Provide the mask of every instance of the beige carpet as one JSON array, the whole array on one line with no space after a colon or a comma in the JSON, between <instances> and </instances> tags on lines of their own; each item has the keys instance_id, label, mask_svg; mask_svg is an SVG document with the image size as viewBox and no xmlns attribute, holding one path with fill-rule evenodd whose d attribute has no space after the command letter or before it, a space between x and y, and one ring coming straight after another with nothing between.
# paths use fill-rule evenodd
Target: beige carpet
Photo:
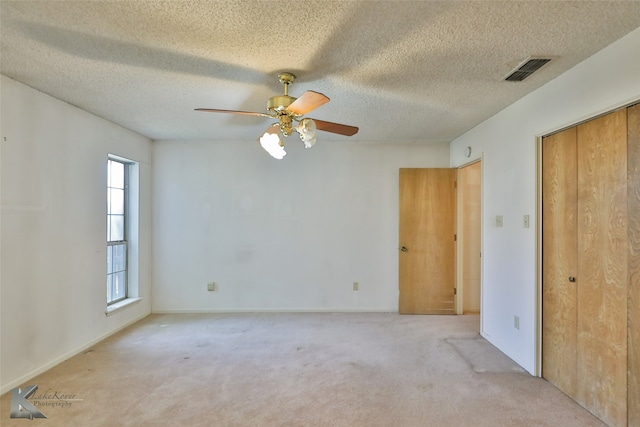
<instances>
[{"instance_id":1,"label":"beige carpet","mask_svg":"<svg viewBox=\"0 0 640 427\"><path fill-rule=\"evenodd\" d=\"M10 393L1 396L1 426L307 426L542 426L583 427L604 425L543 379L532 377L478 335L478 316L404 316L388 313L356 314L230 314L152 315L23 385L39 385L33 397L42 397L38 407L49 419L9 419ZM55 398L55 394L75 396L64 406L51 406L66 401Z\"/></svg>"}]
</instances>

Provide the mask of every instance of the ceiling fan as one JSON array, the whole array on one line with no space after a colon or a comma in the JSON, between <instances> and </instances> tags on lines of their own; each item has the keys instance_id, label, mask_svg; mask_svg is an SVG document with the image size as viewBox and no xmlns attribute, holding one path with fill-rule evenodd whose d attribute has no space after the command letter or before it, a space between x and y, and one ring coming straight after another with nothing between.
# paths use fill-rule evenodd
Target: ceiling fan
<instances>
[{"instance_id":1,"label":"ceiling fan","mask_svg":"<svg viewBox=\"0 0 640 427\"><path fill-rule=\"evenodd\" d=\"M313 91L307 91L298 98L288 96L288 86L294 81L295 76L288 72L283 72L278 75L279 80L284 86L284 94L271 97L267 102L267 113L203 108L196 108L195 111L225 113L265 117L279 120L278 122L269 127L259 139L261 145L270 155L281 160L286 154L283 141L279 136L280 132L284 137L290 136L294 131L298 132L306 148L312 147L316 141L316 130L329 132L347 136L352 136L358 132L358 127L302 117L307 113L327 103L330 99L323 94ZM299 122L295 126L294 122Z\"/></svg>"}]
</instances>

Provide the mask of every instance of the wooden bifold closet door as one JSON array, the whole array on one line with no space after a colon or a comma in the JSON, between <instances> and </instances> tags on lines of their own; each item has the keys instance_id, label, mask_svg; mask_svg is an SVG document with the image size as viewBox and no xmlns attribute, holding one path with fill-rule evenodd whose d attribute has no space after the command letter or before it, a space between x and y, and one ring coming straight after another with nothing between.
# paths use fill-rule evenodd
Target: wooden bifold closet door
<instances>
[{"instance_id":1,"label":"wooden bifold closet door","mask_svg":"<svg viewBox=\"0 0 640 427\"><path fill-rule=\"evenodd\" d=\"M576 400L612 426L627 426L627 311L627 214L626 191L627 165L627 135L626 110L620 110L578 126L577 152L578 160L578 335L577 367L578 383Z\"/></svg>"},{"instance_id":2,"label":"wooden bifold closet door","mask_svg":"<svg viewBox=\"0 0 640 427\"><path fill-rule=\"evenodd\" d=\"M628 427L640 427L640 103L628 108L628 186L627 197L628 201L629 261L629 286L628 325L629 330L628 341Z\"/></svg>"},{"instance_id":3,"label":"wooden bifold closet door","mask_svg":"<svg viewBox=\"0 0 640 427\"><path fill-rule=\"evenodd\" d=\"M628 158L627 153L627 109L622 109L542 139L543 189L542 225L543 229L542 279L543 311L542 372L543 376L609 425L618 427L628 425L627 380L629 330L627 323L630 278L629 271L629 209L627 203Z\"/></svg>"},{"instance_id":4,"label":"wooden bifold closet door","mask_svg":"<svg viewBox=\"0 0 640 427\"><path fill-rule=\"evenodd\" d=\"M543 143L543 255L542 259L543 281L543 317L542 376L570 396L575 396L577 383L577 293L576 282L571 280L577 275L577 160L576 146L577 129L574 127L544 138Z\"/></svg>"}]
</instances>

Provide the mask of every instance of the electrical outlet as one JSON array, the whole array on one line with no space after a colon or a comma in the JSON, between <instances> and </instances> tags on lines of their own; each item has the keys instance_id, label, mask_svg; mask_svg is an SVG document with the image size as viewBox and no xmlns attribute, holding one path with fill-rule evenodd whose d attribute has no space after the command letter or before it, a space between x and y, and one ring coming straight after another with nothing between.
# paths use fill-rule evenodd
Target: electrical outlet
<instances>
[{"instance_id":1,"label":"electrical outlet","mask_svg":"<svg viewBox=\"0 0 640 427\"><path fill-rule=\"evenodd\" d=\"M501 215L497 215L496 218L496 227L503 227L503 216Z\"/></svg>"},{"instance_id":2,"label":"electrical outlet","mask_svg":"<svg viewBox=\"0 0 640 427\"><path fill-rule=\"evenodd\" d=\"M359 289L359 283L357 282L353 282L353 291L358 291Z\"/></svg>"},{"instance_id":3,"label":"electrical outlet","mask_svg":"<svg viewBox=\"0 0 640 427\"><path fill-rule=\"evenodd\" d=\"M208 291L215 291L216 289L216 283L214 282L208 282L208 283L207 287Z\"/></svg>"},{"instance_id":4,"label":"electrical outlet","mask_svg":"<svg viewBox=\"0 0 640 427\"><path fill-rule=\"evenodd\" d=\"M528 215L524 215L523 225L525 229L530 227L530 216Z\"/></svg>"},{"instance_id":5,"label":"electrical outlet","mask_svg":"<svg viewBox=\"0 0 640 427\"><path fill-rule=\"evenodd\" d=\"M515 315L514 316L514 328L519 330L519 316Z\"/></svg>"}]
</instances>

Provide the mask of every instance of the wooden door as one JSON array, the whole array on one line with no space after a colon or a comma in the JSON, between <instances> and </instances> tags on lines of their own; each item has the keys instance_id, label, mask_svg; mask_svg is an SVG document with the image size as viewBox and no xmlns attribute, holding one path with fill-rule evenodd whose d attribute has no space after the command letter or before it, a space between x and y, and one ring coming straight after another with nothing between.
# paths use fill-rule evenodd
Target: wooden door
<instances>
[{"instance_id":1,"label":"wooden door","mask_svg":"<svg viewBox=\"0 0 640 427\"><path fill-rule=\"evenodd\" d=\"M578 190L578 287L577 300L578 308L577 365L577 401L589 409L606 423L613 426L625 426L627 421L627 313L628 249L627 204L627 135L626 110L620 110L577 126Z\"/></svg>"},{"instance_id":2,"label":"wooden door","mask_svg":"<svg viewBox=\"0 0 640 427\"><path fill-rule=\"evenodd\" d=\"M481 263L481 163L477 162L458 169L458 203L459 229L458 244L462 246L459 249L459 272L461 276L458 282L462 287L462 313L480 313Z\"/></svg>"},{"instance_id":3,"label":"wooden door","mask_svg":"<svg viewBox=\"0 0 640 427\"><path fill-rule=\"evenodd\" d=\"M628 427L640 427L640 103L628 108L628 174L629 178L628 185L629 255L629 288L628 313Z\"/></svg>"},{"instance_id":4,"label":"wooden door","mask_svg":"<svg viewBox=\"0 0 640 427\"><path fill-rule=\"evenodd\" d=\"M455 264L455 169L400 169L400 184L399 277L399 313L404 314L454 314Z\"/></svg>"},{"instance_id":5,"label":"wooden door","mask_svg":"<svg viewBox=\"0 0 640 427\"><path fill-rule=\"evenodd\" d=\"M577 131L575 127L553 135L543 138L543 162L542 185L543 199L542 222L543 241L542 260L543 275L542 280L543 305L542 334L542 376L570 396L576 396L577 372L577 292L576 283L569 278L577 276L577 160L576 145Z\"/></svg>"},{"instance_id":6,"label":"wooden door","mask_svg":"<svg viewBox=\"0 0 640 427\"><path fill-rule=\"evenodd\" d=\"M543 228L542 281L543 310L542 375L610 426L627 426L627 374L628 336L627 316L629 272L629 239L627 195L627 111L620 110L543 139L543 195L542 224Z\"/></svg>"}]
</instances>

